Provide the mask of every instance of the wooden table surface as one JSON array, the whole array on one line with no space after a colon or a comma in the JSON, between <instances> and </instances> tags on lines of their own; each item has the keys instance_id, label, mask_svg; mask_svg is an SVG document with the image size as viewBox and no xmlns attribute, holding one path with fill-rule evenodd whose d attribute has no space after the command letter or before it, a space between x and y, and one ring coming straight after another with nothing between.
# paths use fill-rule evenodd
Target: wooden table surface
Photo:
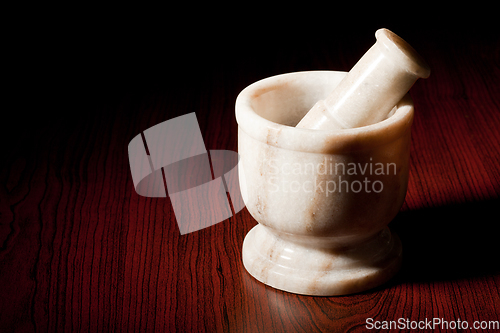
<instances>
[{"instance_id":1,"label":"wooden table surface","mask_svg":"<svg viewBox=\"0 0 500 333\"><path fill-rule=\"evenodd\" d=\"M376 321L421 321L439 319L470 326L500 320L499 204L500 182L500 42L497 31L446 27L415 28L379 23L327 38L285 32L275 25L264 37L222 25L186 39L168 28L159 42L145 33L134 35L134 29L100 32L79 31L68 40L62 31L47 41L40 32L30 42L40 46L41 57L24 68L30 94L12 95L17 107L7 111L9 119L3 125L4 142L0 176L0 332L42 332L124 332L338 332L366 330L368 317ZM390 225L402 240L404 255L402 271L386 285L363 293L339 297L309 297L279 291L257 282L244 269L241 258L242 242L247 232L257 223L245 209L215 226L181 236L168 198L143 198L134 191L126 148L133 137L151 126L180 115L195 111L207 149L237 150L237 126L234 114L235 97L245 86L268 76L302 70L349 70L375 40L374 31L381 27L390 28L411 43L432 66L431 78L418 81L411 91L416 110L412 133L409 186L403 209Z\"/></svg>"}]
</instances>

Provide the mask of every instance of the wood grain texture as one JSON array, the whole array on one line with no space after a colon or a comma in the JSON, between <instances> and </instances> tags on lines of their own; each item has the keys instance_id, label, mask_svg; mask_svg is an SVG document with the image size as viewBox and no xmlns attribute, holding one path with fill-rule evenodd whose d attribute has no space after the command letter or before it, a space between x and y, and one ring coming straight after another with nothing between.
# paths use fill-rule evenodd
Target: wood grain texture
<instances>
[{"instance_id":1,"label":"wood grain texture","mask_svg":"<svg viewBox=\"0 0 500 333\"><path fill-rule=\"evenodd\" d=\"M0 332L341 332L365 330L366 319L385 320L439 318L469 322L500 320L500 279L498 210L500 202L500 42L495 33L484 34L410 29L393 30L407 39L428 61L432 69L431 78L419 81L411 90L416 109L412 138L409 188L403 210L390 225L402 239L404 254L403 267L397 277L378 289L359 294L339 297L308 297L279 291L257 282L242 268L241 251L244 236L256 223L246 209L227 220L209 228L180 236L169 199L145 198L135 194L128 164L127 144L135 135L162 121L191 112L196 112L207 149L237 150L237 127L234 115L234 100L243 87L267 76L293 71L321 69L348 70L374 41L372 33L380 26L365 26L366 30L325 43L303 38L285 38L272 44L276 37L251 41L260 48L247 49L247 45L216 41L204 53L193 56L190 51L173 57L168 67L161 60L169 48L152 60L148 55L159 50L145 47L143 57L121 56L124 46L115 51L105 47L106 58L119 60L90 63L84 68L71 67L75 80L48 87L38 105L44 114L29 116L12 114L0 171ZM122 67L136 60L144 65ZM227 31L221 38L231 39Z\"/></svg>"}]
</instances>

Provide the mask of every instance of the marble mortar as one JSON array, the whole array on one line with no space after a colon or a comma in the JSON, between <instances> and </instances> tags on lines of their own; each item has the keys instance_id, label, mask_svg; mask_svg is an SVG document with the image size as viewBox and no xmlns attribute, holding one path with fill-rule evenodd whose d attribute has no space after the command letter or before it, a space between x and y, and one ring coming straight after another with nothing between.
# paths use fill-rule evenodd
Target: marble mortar
<instances>
[{"instance_id":1,"label":"marble mortar","mask_svg":"<svg viewBox=\"0 0 500 333\"><path fill-rule=\"evenodd\" d=\"M236 101L236 116L238 127L239 178L242 195L248 211L258 223L246 236L243 245L243 262L246 269L257 280L272 287L294 293L310 295L342 295L360 292L383 284L397 272L401 263L401 245L398 237L389 230L387 225L395 217L403 203L407 189L411 126L414 112L413 102L408 94L401 100L385 120L372 125L344 130L321 131L294 127L317 101L325 98L345 76L347 72L325 71L310 71L278 75L253 83L241 92Z\"/></svg>"}]
</instances>

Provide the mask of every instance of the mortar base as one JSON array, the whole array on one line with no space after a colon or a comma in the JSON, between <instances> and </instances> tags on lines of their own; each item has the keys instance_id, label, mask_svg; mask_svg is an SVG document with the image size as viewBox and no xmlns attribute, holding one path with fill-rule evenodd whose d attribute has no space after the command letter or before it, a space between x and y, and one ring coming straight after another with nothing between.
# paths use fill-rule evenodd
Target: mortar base
<instances>
[{"instance_id":1,"label":"mortar base","mask_svg":"<svg viewBox=\"0 0 500 333\"><path fill-rule=\"evenodd\" d=\"M386 282L397 273L401 264L401 243L398 237L386 228L367 241L351 246L344 246L336 249L322 248L300 245L290 241L282 239L268 228L259 224L249 231L243 243L243 262L246 269L254 278L265 284L278 289L297 294L324 296L344 295L361 292L378 286Z\"/></svg>"}]
</instances>

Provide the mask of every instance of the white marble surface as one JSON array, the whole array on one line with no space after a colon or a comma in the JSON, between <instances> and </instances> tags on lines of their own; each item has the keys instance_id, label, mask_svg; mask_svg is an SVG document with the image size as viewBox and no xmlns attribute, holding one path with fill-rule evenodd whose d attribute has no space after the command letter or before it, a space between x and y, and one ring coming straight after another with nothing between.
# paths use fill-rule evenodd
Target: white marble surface
<instances>
[{"instance_id":1,"label":"white marble surface","mask_svg":"<svg viewBox=\"0 0 500 333\"><path fill-rule=\"evenodd\" d=\"M258 81L242 91L236 100L236 116L239 128L238 137L240 184L247 209L259 224L246 236L243 248L243 261L248 272L258 280L279 289L302 294L319 295L338 295L359 292L381 284L393 276L399 266L401 258L401 245L386 227L398 212L403 202L407 188L410 130L413 117L413 104L408 95L402 99L391 117L374 125L338 131L319 131L293 127L317 100L325 97L345 76L346 72L314 71L284 74Z\"/></svg>"},{"instance_id":2,"label":"white marble surface","mask_svg":"<svg viewBox=\"0 0 500 333\"><path fill-rule=\"evenodd\" d=\"M294 293L310 295L341 295L354 293L375 287L385 282L397 272L401 263L401 245L399 239L386 228L369 240L352 246L347 246L340 248L327 248L307 246L284 240L269 229L261 225L257 225L249 232L244 241L243 248L244 253L243 260L245 268L259 281L275 288Z\"/></svg>"},{"instance_id":3,"label":"white marble surface","mask_svg":"<svg viewBox=\"0 0 500 333\"><path fill-rule=\"evenodd\" d=\"M385 29L378 29L375 34L377 41L362 57L339 84L326 98L318 101L297 125L297 127L304 128L326 130L359 127L377 123L387 118L394 106L409 90L417 79L429 77L430 71L429 67L423 58L404 40L389 30Z\"/></svg>"}]
</instances>

